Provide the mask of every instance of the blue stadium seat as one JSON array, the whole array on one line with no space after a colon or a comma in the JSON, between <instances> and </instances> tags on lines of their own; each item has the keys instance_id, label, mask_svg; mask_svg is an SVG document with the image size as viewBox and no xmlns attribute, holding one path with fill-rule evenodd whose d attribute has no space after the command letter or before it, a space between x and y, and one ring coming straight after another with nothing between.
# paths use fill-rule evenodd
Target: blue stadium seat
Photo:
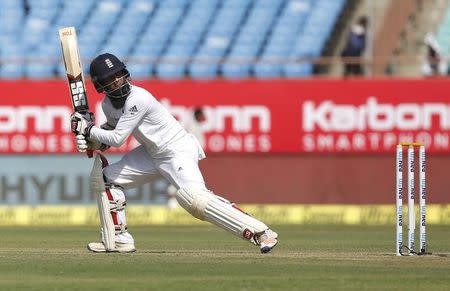
<instances>
[{"instance_id":1,"label":"blue stadium seat","mask_svg":"<svg viewBox=\"0 0 450 291\"><path fill-rule=\"evenodd\" d=\"M23 25L24 19L24 12L20 10L12 9L6 9L4 10L0 8L0 34L16 35L18 34L20 29Z\"/></svg>"},{"instance_id":2,"label":"blue stadium seat","mask_svg":"<svg viewBox=\"0 0 450 291\"><path fill-rule=\"evenodd\" d=\"M131 56L157 58L161 53L164 47L162 43L151 44L145 43L141 43L141 44L137 46L133 52L132 51Z\"/></svg>"},{"instance_id":3,"label":"blue stadium seat","mask_svg":"<svg viewBox=\"0 0 450 291\"><path fill-rule=\"evenodd\" d=\"M255 65L254 66L254 73L255 77L260 78L278 78L282 76L282 65L280 64L273 64L260 62Z\"/></svg>"},{"instance_id":4,"label":"blue stadium seat","mask_svg":"<svg viewBox=\"0 0 450 291\"><path fill-rule=\"evenodd\" d=\"M67 77L65 70L65 67L62 61L59 61L56 67L56 75L57 77L65 80ZM86 74L86 72L84 69L84 73Z\"/></svg>"},{"instance_id":5,"label":"blue stadium seat","mask_svg":"<svg viewBox=\"0 0 450 291\"><path fill-rule=\"evenodd\" d=\"M0 52L1 52L1 57L7 61L0 66L0 77L3 78L14 79L23 77L24 71L23 58L26 56L24 46L19 42L7 42L2 45Z\"/></svg>"},{"instance_id":6,"label":"blue stadium seat","mask_svg":"<svg viewBox=\"0 0 450 291\"><path fill-rule=\"evenodd\" d=\"M45 39L48 34L47 32L50 24L48 20L42 18L34 17L28 17L24 25L23 29L27 32L25 37L22 38L23 43L27 49L32 50L36 49L39 44L42 43L42 39Z\"/></svg>"},{"instance_id":7,"label":"blue stadium seat","mask_svg":"<svg viewBox=\"0 0 450 291\"><path fill-rule=\"evenodd\" d=\"M232 49L229 55L233 57L241 56L244 57L248 57L250 60L256 58L263 48L266 39L270 32L272 25L275 21L275 17L281 8L281 1L271 0L273 1L256 2L250 12L244 25L241 29ZM272 70L272 66L268 66L264 64L257 65L249 64L250 70L257 76L276 75L276 71ZM242 72L235 70L234 65L226 65L223 69L223 74L227 77L231 73L231 78ZM243 72L247 72L246 66L245 64Z\"/></svg>"},{"instance_id":8,"label":"blue stadium seat","mask_svg":"<svg viewBox=\"0 0 450 291\"><path fill-rule=\"evenodd\" d=\"M179 7L184 8L188 5L190 1L188 0L165 0L161 1L161 7L166 8L177 8Z\"/></svg>"},{"instance_id":9,"label":"blue stadium seat","mask_svg":"<svg viewBox=\"0 0 450 291\"><path fill-rule=\"evenodd\" d=\"M100 48L99 53L100 54L106 53L110 53L116 55L119 59L123 59L128 56L128 50L123 48L122 46L107 45Z\"/></svg>"},{"instance_id":10,"label":"blue stadium seat","mask_svg":"<svg viewBox=\"0 0 450 291\"><path fill-rule=\"evenodd\" d=\"M63 67L52 60L60 57L60 46L55 32L63 26L76 26L85 73L91 59L101 52L112 52L125 59L129 58L129 68L135 78L145 78L154 75L167 79L190 77L200 79L208 79L220 76L227 78L245 78L253 76L260 78L273 78L284 76L291 78L308 76L315 70L312 64L287 61L319 57L347 0L79 0L75 1L57 0L1 0L0 5L0 26L1 58L11 58L11 47L19 47L19 54L36 57L38 61L19 66L14 61L0 66L0 76L40 78L54 74L65 78ZM442 38L448 52L450 41L446 42L445 29L437 36ZM45 58L52 59L45 65L40 61Z\"/></svg>"},{"instance_id":11,"label":"blue stadium seat","mask_svg":"<svg viewBox=\"0 0 450 291\"><path fill-rule=\"evenodd\" d=\"M130 55L136 42L140 36L140 32L144 29L144 25L155 8L155 1L131 1L128 5L125 10L120 16L112 32L109 33L109 36L103 49L113 51L118 51L113 47L120 47L120 55L126 56Z\"/></svg>"},{"instance_id":12,"label":"blue stadium seat","mask_svg":"<svg viewBox=\"0 0 450 291\"><path fill-rule=\"evenodd\" d=\"M188 66L189 76L193 78L194 79L212 79L217 77L219 67L217 63L205 63L193 62Z\"/></svg>"},{"instance_id":13,"label":"blue stadium seat","mask_svg":"<svg viewBox=\"0 0 450 291\"><path fill-rule=\"evenodd\" d=\"M283 66L283 72L285 77L290 78L298 78L307 77L313 74L313 66L312 64L302 63L291 63L293 64L288 64Z\"/></svg>"},{"instance_id":14,"label":"blue stadium seat","mask_svg":"<svg viewBox=\"0 0 450 291\"><path fill-rule=\"evenodd\" d=\"M92 9L94 4L94 0L79 0L77 1L62 1L63 5L60 14L56 19L55 27L61 28L59 27L73 26L82 31L85 26L81 24L85 23L86 17Z\"/></svg>"},{"instance_id":15,"label":"blue stadium seat","mask_svg":"<svg viewBox=\"0 0 450 291\"><path fill-rule=\"evenodd\" d=\"M242 78L246 78L250 76L251 63L253 59L252 57L246 57L241 54L234 56L232 55L226 59L224 63L219 67L223 77L231 79Z\"/></svg>"},{"instance_id":16,"label":"blue stadium seat","mask_svg":"<svg viewBox=\"0 0 450 291\"><path fill-rule=\"evenodd\" d=\"M191 46L185 46L181 45L179 46L171 46L163 56L160 63L156 64L155 69L155 74L159 77L165 79L170 79L181 78L185 76L186 70L186 64L190 57L192 53L194 48Z\"/></svg>"},{"instance_id":17,"label":"blue stadium seat","mask_svg":"<svg viewBox=\"0 0 450 291\"><path fill-rule=\"evenodd\" d=\"M225 7L230 8L240 8L247 7L250 3L252 1L248 0L224 0L222 5Z\"/></svg>"},{"instance_id":18,"label":"blue stadium seat","mask_svg":"<svg viewBox=\"0 0 450 291\"><path fill-rule=\"evenodd\" d=\"M153 66L149 64L145 64L137 63L130 61L127 64L127 68L130 73L131 77L134 79L144 79L148 78L152 74L152 70Z\"/></svg>"},{"instance_id":19,"label":"blue stadium seat","mask_svg":"<svg viewBox=\"0 0 450 291\"><path fill-rule=\"evenodd\" d=\"M285 62L290 52L290 46L286 45L275 45L271 44L273 45L266 46L266 48L262 55L261 59L255 64L254 69L254 73L256 77L261 78L276 78L282 76L282 63Z\"/></svg>"},{"instance_id":20,"label":"blue stadium seat","mask_svg":"<svg viewBox=\"0 0 450 291\"><path fill-rule=\"evenodd\" d=\"M13 0L2 0L0 3L0 7L3 9L21 9L23 7L23 3L21 1Z\"/></svg>"},{"instance_id":21,"label":"blue stadium seat","mask_svg":"<svg viewBox=\"0 0 450 291\"><path fill-rule=\"evenodd\" d=\"M155 75L160 78L163 79L176 79L183 78L185 75L185 66L179 64L173 63L167 63L163 61L157 65L156 66L155 71Z\"/></svg>"},{"instance_id":22,"label":"blue stadium seat","mask_svg":"<svg viewBox=\"0 0 450 291\"><path fill-rule=\"evenodd\" d=\"M250 65L244 65L232 63L226 63L221 66L221 68L222 76L228 79L233 79L248 78L250 75Z\"/></svg>"},{"instance_id":23,"label":"blue stadium seat","mask_svg":"<svg viewBox=\"0 0 450 291\"><path fill-rule=\"evenodd\" d=\"M29 78L36 79L45 79L52 78L55 74L54 67L47 64L33 63L29 64L25 67L25 76Z\"/></svg>"},{"instance_id":24,"label":"blue stadium seat","mask_svg":"<svg viewBox=\"0 0 450 291\"><path fill-rule=\"evenodd\" d=\"M24 66L23 65L13 64L5 64L0 66L0 78L11 79L15 79L22 78L24 75L24 69L23 71Z\"/></svg>"}]
</instances>

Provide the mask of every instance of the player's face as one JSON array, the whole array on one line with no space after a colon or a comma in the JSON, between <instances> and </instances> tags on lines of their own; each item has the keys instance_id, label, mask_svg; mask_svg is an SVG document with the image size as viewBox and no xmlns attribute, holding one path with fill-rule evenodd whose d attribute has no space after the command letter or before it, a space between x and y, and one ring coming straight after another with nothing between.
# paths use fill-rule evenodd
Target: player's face
<instances>
[{"instance_id":1,"label":"player's face","mask_svg":"<svg viewBox=\"0 0 450 291\"><path fill-rule=\"evenodd\" d=\"M123 107L127 98L130 93L131 87L129 81L129 75L126 71L122 71L110 77L104 79L100 84L104 84L102 87L107 96L110 100L113 106L118 109Z\"/></svg>"},{"instance_id":2,"label":"player's face","mask_svg":"<svg viewBox=\"0 0 450 291\"><path fill-rule=\"evenodd\" d=\"M123 73L119 73L117 74L112 76L104 80L102 83L105 84L105 91L108 92L112 92L120 88L125 84L126 80L125 75L124 77Z\"/></svg>"}]
</instances>

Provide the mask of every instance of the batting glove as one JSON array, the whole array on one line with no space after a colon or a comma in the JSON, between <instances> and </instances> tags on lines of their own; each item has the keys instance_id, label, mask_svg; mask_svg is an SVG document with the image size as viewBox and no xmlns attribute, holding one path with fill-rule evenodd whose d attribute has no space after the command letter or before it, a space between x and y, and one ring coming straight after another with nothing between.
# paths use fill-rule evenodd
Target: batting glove
<instances>
[{"instance_id":1,"label":"batting glove","mask_svg":"<svg viewBox=\"0 0 450 291\"><path fill-rule=\"evenodd\" d=\"M103 151L107 150L110 146L94 140L87 140L85 136L81 134L75 136L75 143L78 151L81 152L85 152L86 150L90 150L94 151L98 150Z\"/></svg>"},{"instance_id":2,"label":"batting glove","mask_svg":"<svg viewBox=\"0 0 450 291\"><path fill-rule=\"evenodd\" d=\"M80 134L79 134L75 136L75 142L78 152L86 152L86 151L88 148L87 142L85 136Z\"/></svg>"},{"instance_id":3,"label":"batting glove","mask_svg":"<svg viewBox=\"0 0 450 291\"><path fill-rule=\"evenodd\" d=\"M81 134L85 136L85 137L89 137L90 131L91 129L94 125L94 117L93 113L89 112L87 112L83 114L79 112L74 112L71 116L71 131L77 135Z\"/></svg>"}]
</instances>

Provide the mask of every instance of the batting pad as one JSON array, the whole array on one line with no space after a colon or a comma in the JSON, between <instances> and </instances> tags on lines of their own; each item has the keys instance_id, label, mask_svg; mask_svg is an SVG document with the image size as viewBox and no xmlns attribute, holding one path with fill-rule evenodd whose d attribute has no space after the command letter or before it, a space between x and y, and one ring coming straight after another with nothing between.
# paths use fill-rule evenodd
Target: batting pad
<instances>
[{"instance_id":1,"label":"batting pad","mask_svg":"<svg viewBox=\"0 0 450 291\"><path fill-rule=\"evenodd\" d=\"M96 155L90 178L90 187L93 194L94 192L97 198L99 214L102 230L102 237L105 247L107 251L111 251L115 250L115 228L114 224L113 219L110 212L110 204L109 199L105 190L105 186L103 178L103 171L102 173L103 164L100 155Z\"/></svg>"},{"instance_id":2,"label":"batting pad","mask_svg":"<svg viewBox=\"0 0 450 291\"><path fill-rule=\"evenodd\" d=\"M180 205L191 214L198 219L207 221L232 233L239 237L255 243L253 238L255 234L262 232L268 228L265 224L249 215L234 207L229 201L206 190L189 188L182 188L177 191L176 198Z\"/></svg>"}]
</instances>

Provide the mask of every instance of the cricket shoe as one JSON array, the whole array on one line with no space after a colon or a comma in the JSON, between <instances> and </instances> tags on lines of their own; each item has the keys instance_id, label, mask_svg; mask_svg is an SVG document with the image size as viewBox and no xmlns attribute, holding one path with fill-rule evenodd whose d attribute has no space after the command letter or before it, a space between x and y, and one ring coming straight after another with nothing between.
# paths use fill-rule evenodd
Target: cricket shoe
<instances>
[{"instance_id":1,"label":"cricket shoe","mask_svg":"<svg viewBox=\"0 0 450 291\"><path fill-rule=\"evenodd\" d=\"M267 253L271 251L277 244L278 242L277 237L278 239L278 234L270 229L267 229L256 237L256 241L259 243L261 253Z\"/></svg>"},{"instance_id":2,"label":"cricket shoe","mask_svg":"<svg viewBox=\"0 0 450 291\"><path fill-rule=\"evenodd\" d=\"M106 250L105 246L103 242L91 242L93 243L88 243L87 248L89 251L97 253L109 252L113 252L128 253L135 252L136 250L134 243L115 242L115 249L113 250Z\"/></svg>"}]
</instances>

